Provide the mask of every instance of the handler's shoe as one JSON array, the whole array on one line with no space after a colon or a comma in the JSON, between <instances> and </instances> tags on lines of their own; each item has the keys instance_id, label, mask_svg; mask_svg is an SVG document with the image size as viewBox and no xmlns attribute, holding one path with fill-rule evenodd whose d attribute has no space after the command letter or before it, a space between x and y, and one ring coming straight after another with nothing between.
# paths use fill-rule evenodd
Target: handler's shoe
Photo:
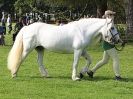
<instances>
[{"instance_id":1,"label":"handler's shoe","mask_svg":"<svg viewBox=\"0 0 133 99\"><path fill-rule=\"evenodd\" d=\"M115 80L119 80L118 81L123 79L119 76L115 76Z\"/></svg>"},{"instance_id":2,"label":"handler's shoe","mask_svg":"<svg viewBox=\"0 0 133 99\"><path fill-rule=\"evenodd\" d=\"M95 74L91 71L87 72L87 73L91 79L92 77L93 79L93 74Z\"/></svg>"}]
</instances>

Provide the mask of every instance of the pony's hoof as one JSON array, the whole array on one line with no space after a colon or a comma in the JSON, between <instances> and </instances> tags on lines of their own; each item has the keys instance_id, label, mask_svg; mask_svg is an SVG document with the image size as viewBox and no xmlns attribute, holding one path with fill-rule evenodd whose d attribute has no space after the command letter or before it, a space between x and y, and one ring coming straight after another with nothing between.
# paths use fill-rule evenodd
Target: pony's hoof
<instances>
[{"instance_id":1,"label":"pony's hoof","mask_svg":"<svg viewBox=\"0 0 133 99\"><path fill-rule=\"evenodd\" d=\"M51 77L48 75L42 75L42 77L47 78Z\"/></svg>"},{"instance_id":2,"label":"pony's hoof","mask_svg":"<svg viewBox=\"0 0 133 99\"><path fill-rule=\"evenodd\" d=\"M42 77L47 78L49 77L48 72L46 69L43 69L39 68L39 72L40 71Z\"/></svg>"},{"instance_id":3,"label":"pony's hoof","mask_svg":"<svg viewBox=\"0 0 133 99\"><path fill-rule=\"evenodd\" d=\"M17 75L18 74L12 74L12 78L15 78Z\"/></svg>"},{"instance_id":4,"label":"pony's hoof","mask_svg":"<svg viewBox=\"0 0 133 99\"><path fill-rule=\"evenodd\" d=\"M76 77L77 78L72 78L73 81L80 81L80 78Z\"/></svg>"}]
</instances>

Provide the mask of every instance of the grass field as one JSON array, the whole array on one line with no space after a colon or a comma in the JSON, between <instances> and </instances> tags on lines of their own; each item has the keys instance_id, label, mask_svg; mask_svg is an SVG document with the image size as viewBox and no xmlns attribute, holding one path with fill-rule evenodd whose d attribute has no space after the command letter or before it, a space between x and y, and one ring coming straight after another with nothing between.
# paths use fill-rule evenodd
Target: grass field
<instances>
[{"instance_id":1,"label":"grass field","mask_svg":"<svg viewBox=\"0 0 133 99\"><path fill-rule=\"evenodd\" d=\"M124 79L121 81L115 81L114 78L114 74L112 68L112 61L109 61L109 63L99 70L95 74L93 79L88 78L87 75L80 81L72 81L71 78L71 70L73 59L73 55L69 54L60 54L46 51L45 53L45 57L44 58L45 64L49 72L50 78L43 78L41 77L39 72L38 67L36 60L36 52L34 51L29 55L21 66L19 71L18 73L18 77L14 79L11 79L10 73L7 69L7 56L9 51L11 47L11 36L7 34L6 39L6 44L9 46L3 46L5 47L0 46L0 99L133 99L133 44L128 44L122 52L119 52L121 67L121 74ZM96 63L96 62L102 58L102 49L100 45L97 45L95 48L94 46L88 51L92 57L93 62L91 66L91 69ZM85 65L85 61L82 57L80 60L79 66L78 70L82 69L80 68Z\"/></svg>"}]
</instances>

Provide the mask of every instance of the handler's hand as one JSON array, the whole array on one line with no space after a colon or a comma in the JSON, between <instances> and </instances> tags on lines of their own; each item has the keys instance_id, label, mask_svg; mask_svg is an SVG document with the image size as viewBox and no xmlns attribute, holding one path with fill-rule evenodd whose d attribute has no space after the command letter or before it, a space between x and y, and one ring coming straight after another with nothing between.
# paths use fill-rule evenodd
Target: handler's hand
<instances>
[{"instance_id":1,"label":"handler's hand","mask_svg":"<svg viewBox=\"0 0 133 99\"><path fill-rule=\"evenodd\" d=\"M123 41L121 45L123 47L124 47L126 42Z\"/></svg>"}]
</instances>

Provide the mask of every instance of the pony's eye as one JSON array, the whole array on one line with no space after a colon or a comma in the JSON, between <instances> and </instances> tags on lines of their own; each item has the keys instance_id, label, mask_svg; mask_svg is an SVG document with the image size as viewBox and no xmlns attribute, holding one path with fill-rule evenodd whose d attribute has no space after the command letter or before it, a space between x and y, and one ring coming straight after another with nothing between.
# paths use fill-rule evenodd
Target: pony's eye
<instances>
[{"instance_id":1,"label":"pony's eye","mask_svg":"<svg viewBox=\"0 0 133 99\"><path fill-rule=\"evenodd\" d=\"M111 27L111 30L114 30L114 27Z\"/></svg>"}]
</instances>

